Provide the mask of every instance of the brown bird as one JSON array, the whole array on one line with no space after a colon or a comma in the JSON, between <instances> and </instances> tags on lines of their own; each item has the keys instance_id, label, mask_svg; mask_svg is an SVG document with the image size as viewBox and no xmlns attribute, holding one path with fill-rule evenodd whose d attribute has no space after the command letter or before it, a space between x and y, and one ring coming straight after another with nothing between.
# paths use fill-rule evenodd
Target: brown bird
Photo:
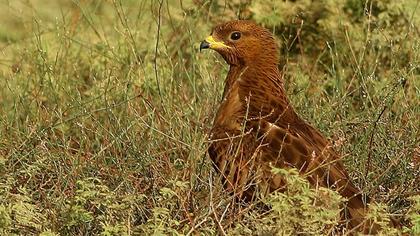
<instances>
[{"instance_id":1,"label":"brown bird","mask_svg":"<svg viewBox=\"0 0 420 236\"><path fill-rule=\"evenodd\" d=\"M250 200L275 190L280 190L285 187L285 181L279 176L271 172L272 167L283 168L297 168L314 187L321 186L334 189L347 199L345 218L348 222L348 227L361 229L367 227L364 221L367 201L362 195L359 189L352 184L339 156L333 149L328 140L318 131L297 115L286 96L282 76L278 66L279 56L277 44L272 34L266 29L250 21L237 20L217 25L212 32L200 45L200 50L209 48L218 52L230 67L226 80L222 100L211 131L211 142L208 152L216 169L223 177L225 188L235 194L239 199Z\"/></svg>"}]
</instances>

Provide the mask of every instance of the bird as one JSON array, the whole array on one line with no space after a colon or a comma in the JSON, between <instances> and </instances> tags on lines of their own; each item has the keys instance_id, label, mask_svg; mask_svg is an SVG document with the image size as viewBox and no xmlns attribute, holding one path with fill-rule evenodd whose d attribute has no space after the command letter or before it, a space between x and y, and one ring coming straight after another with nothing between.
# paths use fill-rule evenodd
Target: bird
<instances>
[{"instance_id":1,"label":"bird","mask_svg":"<svg viewBox=\"0 0 420 236\"><path fill-rule=\"evenodd\" d=\"M335 190L346 199L344 216L347 228L363 231L368 228L372 229L372 225L367 225L365 218L367 213L369 200L361 190L354 185L339 155L334 149L332 143L319 131L299 116L288 99L284 86L284 81L279 66L279 48L273 35L270 31L250 20L234 20L216 25L208 37L200 43L199 50L211 49L220 54L229 66L229 70L224 83L224 88L220 105L216 113L209 137L208 153L216 170L222 177L224 188L243 201L251 201L259 196L263 196L274 191L280 191L286 187L286 181L280 176L272 172L273 167L286 169L295 168L306 178L313 187L325 187Z\"/></svg>"}]
</instances>

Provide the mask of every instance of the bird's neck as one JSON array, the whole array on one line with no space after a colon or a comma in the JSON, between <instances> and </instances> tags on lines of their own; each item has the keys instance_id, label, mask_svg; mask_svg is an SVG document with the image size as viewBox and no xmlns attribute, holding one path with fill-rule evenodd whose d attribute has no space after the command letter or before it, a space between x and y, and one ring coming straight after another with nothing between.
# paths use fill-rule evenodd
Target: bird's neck
<instances>
[{"instance_id":1,"label":"bird's neck","mask_svg":"<svg viewBox=\"0 0 420 236\"><path fill-rule=\"evenodd\" d=\"M277 117L277 114L287 114L283 117L289 121L288 115L292 119L296 119L295 114L286 96L284 89L282 77L277 65L275 64L269 64L261 65L257 63L248 66L244 65L236 66L231 66L227 78L226 77L223 99L228 100L231 98L237 97L241 100L242 104L248 103L246 110L247 110L256 115L264 115L273 114ZM231 93L237 93L237 95Z\"/></svg>"},{"instance_id":2,"label":"bird's neck","mask_svg":"<svg viewBox=\"0 0 420 236\"><path fill-rule=\"evenodd\" d=\"M225 81L225 85L223 97L227 96L230 90L235 86L239 86L242 92L254 94L258 91L264 92L268 96L282 97L286 98L283 84L283 80L280 72L276 64L272 64L274 65L264 67L256 65L249 66L245 65L231 65L227 77Z\"/></svg>"}]
</instances>

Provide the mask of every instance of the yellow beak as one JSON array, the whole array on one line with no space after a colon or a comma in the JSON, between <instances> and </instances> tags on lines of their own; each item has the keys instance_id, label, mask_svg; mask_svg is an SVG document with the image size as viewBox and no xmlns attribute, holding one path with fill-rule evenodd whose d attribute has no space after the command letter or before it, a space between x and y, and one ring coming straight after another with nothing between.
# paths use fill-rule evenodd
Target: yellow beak
<instances>
[{"instance_id":1,"label":"yellow beak","mask_svg":"<svg viewBox=\"0 0 420 236\"><path fill-rule=\"evenodd\" d=\"M219 42L215 40L212 36L208 36L205 40L200 43L200 52L203 49L209 49L207 48L213 49L230 48L230 47L222 42Z\"/></svg>"}]
</instances>

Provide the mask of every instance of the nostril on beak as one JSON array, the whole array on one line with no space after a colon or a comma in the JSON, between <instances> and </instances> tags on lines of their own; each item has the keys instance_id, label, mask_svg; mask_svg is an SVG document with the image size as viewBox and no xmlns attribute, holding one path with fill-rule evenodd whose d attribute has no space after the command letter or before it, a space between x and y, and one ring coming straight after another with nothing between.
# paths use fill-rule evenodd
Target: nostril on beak
<instances>
[{"instance_id":1,"label":"nostril on beak","mask_svg":"<svg viewBox=\"0 0 420 236\"><path fill-rule=\"evenodd\" d=\"M200 45L200 53L201 51L201 50L210 48L210 44L206 41L205 40L201 42Z\"/></svg>"}]
</instances>

